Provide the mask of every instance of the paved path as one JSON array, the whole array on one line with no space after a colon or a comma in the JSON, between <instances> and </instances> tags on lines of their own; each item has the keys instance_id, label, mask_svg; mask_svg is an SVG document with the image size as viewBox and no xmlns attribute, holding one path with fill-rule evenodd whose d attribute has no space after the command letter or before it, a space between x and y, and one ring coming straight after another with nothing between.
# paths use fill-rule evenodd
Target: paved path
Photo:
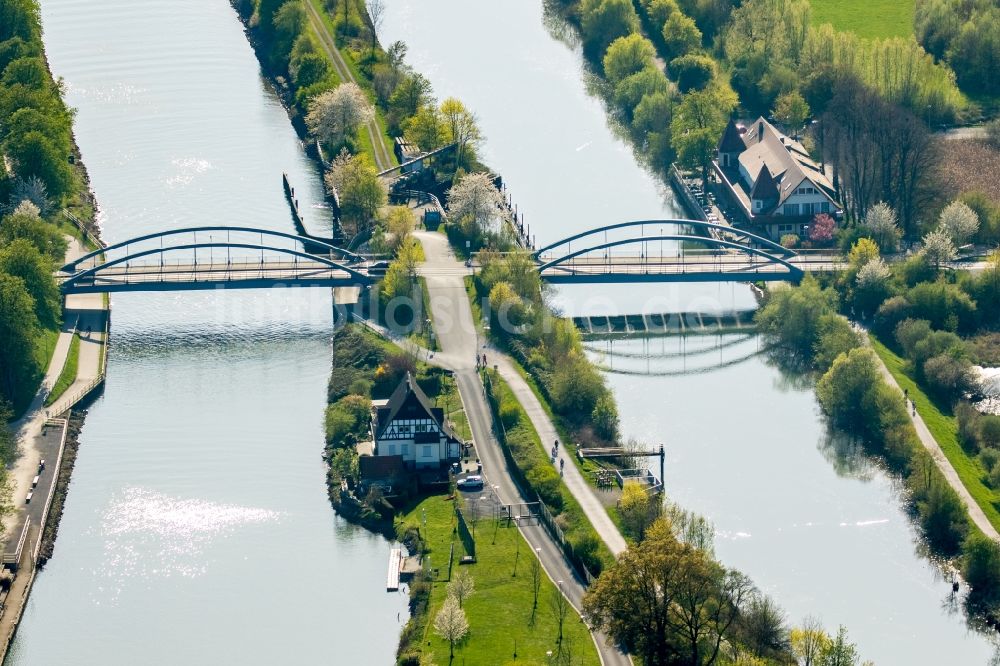
<instances>
[{"instance_id":1,"label":"paved path","mask_svg":"<svg viewBox=\"0 0 1000 666\"><path fill-rule=\"evenodd\" d=\"M310 21L319 39L323 49L331 60L339 78L344 82L357 82L338 49L335 40L322 16L310 0L305 0L304 4ZM366 126L366 130L373 148L373 154L377 170L382 171L389 169L393 166L392 154L385 145L384 138L378 125L377 121L374 117Z\"/></svg>"},{"instance_id":2,"label":"paved path","mask_svg":"<svg viewBox=\"0 0 1000 666\"><path fill-rule=\"evenodd\" d=\"M452 252L444 235L427 232L416 232L427 256L425 278L429 292L435 332L442 352L431 352L396 337L394 341L432 363L453 371L479 456L483 464L485 477L505 504L528 501L514 482L499 444L493 435L491 414L476 366L481 341L475 327L461 271L439 269L461 265ZM562 590L579 611L586 588L570 568L561 549L537 520L520 521L519 527L525 538L535 551L549 577L556 582L562 581ZM608 644L603 635L595 633L597 646L603 665L630 665L630 658ZM497 362L501 358L497 352L489 352Z\"/></svg>"},{"instance_id":3,"label":"paved path","mask_svg":"<svg viewBox=\"0 0 1000 666\"><path fill-rule=\"evenodd\" d=\"M947 457L919 414L908 408L908 413L920 440L949 484L955 491L965 506L968 514L977 527L986 535L996 541L1000 541L1000 534L986 516L979 505L971 495ZM880 372L888 384L896 388L902 393L902 389L883 361L878 357ZM864 336L865 343L870 345L870 340L867 332L863 327L858 326Z\"/></svg>"},{"instance_id":4,"label":"paved path","mask_svg":"<svg viewBox=\"0 0 1000 666\"><path fill-rule=\"evenodd\" d=\"M100 294L67 296L64 312L64 323L57 340L56 347L42 383L25 414L11 425L19 443L19 455L12 471L14 486L14 504L20 509L42 458L46 458L50 469L55 469L55 460L45 452L50 449L41 433L49 415L57 415L65 411L81 389L95 380L101 371L101 362L104 344L104 323L106 315L103 298ZM77 378L58 401L49 408L44 408L44 402L65 364L77 321L79 330L90 328L92 333L81 335ZM87 252L75 238L67 237L69 244L65 259L70 262ZM4 519L4 526L6 539L17 538L12 533L16 525L23 523L18 511ZM46 497L39 497L39 504L44 504Z\"/></svg>"}]
</instances>

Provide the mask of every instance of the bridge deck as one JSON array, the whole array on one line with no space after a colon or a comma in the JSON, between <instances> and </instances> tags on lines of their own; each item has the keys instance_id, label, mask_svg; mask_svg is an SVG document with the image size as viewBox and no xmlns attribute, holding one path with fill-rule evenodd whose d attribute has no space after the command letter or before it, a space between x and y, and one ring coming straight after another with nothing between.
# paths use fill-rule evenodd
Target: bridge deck
<instances>
[{"instance_id":1,"label":"bridge deck","mask_svg":"<svg viewBox=\"0 0 1000 666\"><path fill-rule=\"evenodd\" d=\"M356 286L361 282L345 270L334 268L320 262L283 260L275 261L214 261L213 262L148 264L110 266L91 276L69 283L71 276L61 276L64 293L80 293L140 291L188 290L223 288L263 288L283 285L312 286Z\"/></svg>"}]
</instances>

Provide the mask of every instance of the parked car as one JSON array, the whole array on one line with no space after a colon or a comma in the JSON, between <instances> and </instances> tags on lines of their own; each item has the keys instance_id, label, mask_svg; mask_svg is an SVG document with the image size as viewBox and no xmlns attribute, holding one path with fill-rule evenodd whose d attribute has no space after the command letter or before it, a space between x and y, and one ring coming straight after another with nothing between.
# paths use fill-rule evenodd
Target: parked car
<instances>
[{"instance_id":1,"label":"parked car","mask_svg":"<svg viewBox=\"0 0 1000 666\"><path fill-rule=\"evenodd\" d=\"M456 487L460 490L465 491L481 490L484 486L484 482L482 476L476 475L470 475L460 480L456 483Z\"/></svg>"},{"instance_id":2,"label":"parked car","mask_svg":"<svg viewBox=\"0 0 1000 666\"><path fill-rule=\"evenodd\" d=\"M390 265L389 261L382 260L371 263L368 269L369 275L376 276L384 276L386 273Z\"/></svg>"}]
</instances>

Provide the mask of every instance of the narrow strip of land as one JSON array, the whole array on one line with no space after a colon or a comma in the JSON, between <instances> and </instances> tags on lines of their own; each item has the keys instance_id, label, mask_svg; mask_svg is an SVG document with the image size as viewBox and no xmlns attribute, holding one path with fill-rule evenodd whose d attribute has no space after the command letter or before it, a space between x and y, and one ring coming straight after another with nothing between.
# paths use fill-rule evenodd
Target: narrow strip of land
<instances>
[{"instance_id":1,"label":"narrow strip of land","mask_svg":"<svg viewBox=\"0 0 1000 666\"><path fill-rule=\"evenodd\" d=\"M923 419L917 411L908 407L907 411L922 445L927 449L935 463L948 483L958 495L965 506L968 514L975 525L987 536L996 541L1000 541L1000 535L962 481L959 475L930 431ZM876 353L880 372L887 383L902 393L903 389L880 357ZM870 345L870 340L866 330L861 329L865 342Z\"/></svg>"},{"instance_id":2,"label":"narrow strip of land","mask_svg":"<svg viewBox=\"0 0 1000 666\"><path fill-rule=\"evenodd\" d=\"M337 47L336 42L323 17L311 1L307 0L304 4L311 24L342 82L358 83ZM370 140L376 167L380 172L392 167L392 158L376 119L374 118L365 126Z\"/></svg>"}]
</instances>

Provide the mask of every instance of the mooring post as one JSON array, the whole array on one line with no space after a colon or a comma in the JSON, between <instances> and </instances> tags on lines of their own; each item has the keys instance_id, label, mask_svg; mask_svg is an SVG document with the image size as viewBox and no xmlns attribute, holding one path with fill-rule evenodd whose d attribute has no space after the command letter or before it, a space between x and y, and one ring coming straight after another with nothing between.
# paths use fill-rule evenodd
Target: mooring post
<instances>
[{"instance_id":1,"label":"mooring post","mask_svg":"<svg viewBox=\"0 0 1000 666\"><path fill-rule=\"evenodd\" d=\"M660 466L660 470L661 474L660 478L661 484L665 493L665 450L663 444L661 443L659 448Z\"/></svg>"}]
</instances>

